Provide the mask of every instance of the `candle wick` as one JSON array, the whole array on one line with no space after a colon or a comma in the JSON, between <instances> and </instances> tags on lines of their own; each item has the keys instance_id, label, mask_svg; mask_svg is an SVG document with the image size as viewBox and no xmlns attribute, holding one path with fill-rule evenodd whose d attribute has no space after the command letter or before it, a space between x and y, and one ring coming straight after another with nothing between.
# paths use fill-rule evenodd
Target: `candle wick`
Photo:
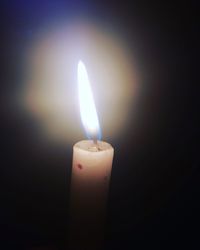
<instances>
[{"instance_id":1,"label":"candle wick","mask_svg":"<svg viewBox=\"0 0 200 250\"><path fill-rule=\"evenodd\" d=\"M94 146L93 147L98 151L100 151L101 150L98 144L98 143L97 139L93 139L93 142Z\"/></svg>"}]
</instances>

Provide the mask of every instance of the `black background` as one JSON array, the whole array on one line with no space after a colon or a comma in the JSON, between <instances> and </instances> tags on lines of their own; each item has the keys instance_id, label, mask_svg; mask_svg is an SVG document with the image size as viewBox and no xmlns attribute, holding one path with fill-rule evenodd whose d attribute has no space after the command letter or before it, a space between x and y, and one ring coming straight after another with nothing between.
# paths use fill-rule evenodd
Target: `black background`
<instances>
[{"instance_id":1,"label":"black background","mask_svg":"<svg viewBox=\"0 0 200 250\"><path fill-rule=\"evenodd\" d=\"M35 123L28 117L20 116L10 104L11 93L20 86L23 76L23 57L28 44L40 28L51 22L56 22L60 19L73 16L81 16L96 20L119 32L128 42L129 52L133 51L133 41L136 42L142 64L148 74L146 78L149 86L143 96L142 105L137 124L132 129L134 120L130 119L126 130L115 140L110 141L115 148L115 156L112 174L106 231L105 249L139 249L143 247L152 247L160 249L182 248L195 249L200 248L199 237L200 210L199 193L199 145L197 117L199 103L198 94L195 88L197 81L195 74L198 70L196 57L197 51L197 21L196 17L198 5L196 1L137 1L133 2L119 1L80 1L1 1L1 42L2 46L1 59L1 101L0 106L1 142L3 157L1 163L1 189L0 212L1 234L0 249L30 249L34 247L48 247L48 249L64 249L67 231L70 170L66 167L66 163L71 163L72 145L68 145L64 148L55 148L48 146L42 151L36 148L40 142L39 138L32 139L30 135Z\"/></svg>"}]
</instances>

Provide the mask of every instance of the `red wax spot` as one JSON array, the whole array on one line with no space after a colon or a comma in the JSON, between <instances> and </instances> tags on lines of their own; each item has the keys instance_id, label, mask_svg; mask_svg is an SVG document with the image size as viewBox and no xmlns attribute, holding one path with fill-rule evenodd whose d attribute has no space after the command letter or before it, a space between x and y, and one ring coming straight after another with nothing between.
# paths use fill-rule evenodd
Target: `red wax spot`
<instances>
[{"instance_id":1,"label":"red wax spot","mask_svg":"<svg viewBox=\"0 0 200 250\"><path fill-rule=\"evenodd\" d=\"M84 169L82 168L84 167L80 164L77 165L80 170Z\"/></svg>"}]
</instances>

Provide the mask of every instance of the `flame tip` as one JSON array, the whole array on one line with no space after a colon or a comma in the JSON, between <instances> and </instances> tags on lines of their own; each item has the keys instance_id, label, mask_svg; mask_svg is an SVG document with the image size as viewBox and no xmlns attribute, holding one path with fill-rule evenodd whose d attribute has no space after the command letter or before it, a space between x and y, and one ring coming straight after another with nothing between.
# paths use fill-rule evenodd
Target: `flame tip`
<instances>
[{"instance_id":1,"label":"flame tip","mask_svg":"<svg viewBox=\"0 0 200 250\"><path fill-rule=\"evenodd\" d=\"M78 62L78 66L83 65L83 61L80 59Z\"/></svg>"}]
</instances>

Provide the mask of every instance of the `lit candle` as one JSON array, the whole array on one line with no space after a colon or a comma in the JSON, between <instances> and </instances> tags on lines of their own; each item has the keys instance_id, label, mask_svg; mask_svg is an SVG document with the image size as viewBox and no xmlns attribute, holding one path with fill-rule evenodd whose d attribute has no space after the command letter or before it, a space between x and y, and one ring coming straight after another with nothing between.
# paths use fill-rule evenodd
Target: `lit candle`
<instances>
[{"instance_id":1,"label":"lit candle","mask_svg":"<svg viewBox=\"0 0 200 250\"><path fill-rule=\"evenodd\" d=\"M86 69L82 61L78 62L78 84L81 118L83 125L90 140L84 140L75 144L73 148L73 164L72 169L71 190L70 213L70 243L71 249L100 249L102 241L107 197L108 191L114 151L113 147L109 144L100 140L100 128L98 118L94 101Z\"/></svg>"}]
</instances>

